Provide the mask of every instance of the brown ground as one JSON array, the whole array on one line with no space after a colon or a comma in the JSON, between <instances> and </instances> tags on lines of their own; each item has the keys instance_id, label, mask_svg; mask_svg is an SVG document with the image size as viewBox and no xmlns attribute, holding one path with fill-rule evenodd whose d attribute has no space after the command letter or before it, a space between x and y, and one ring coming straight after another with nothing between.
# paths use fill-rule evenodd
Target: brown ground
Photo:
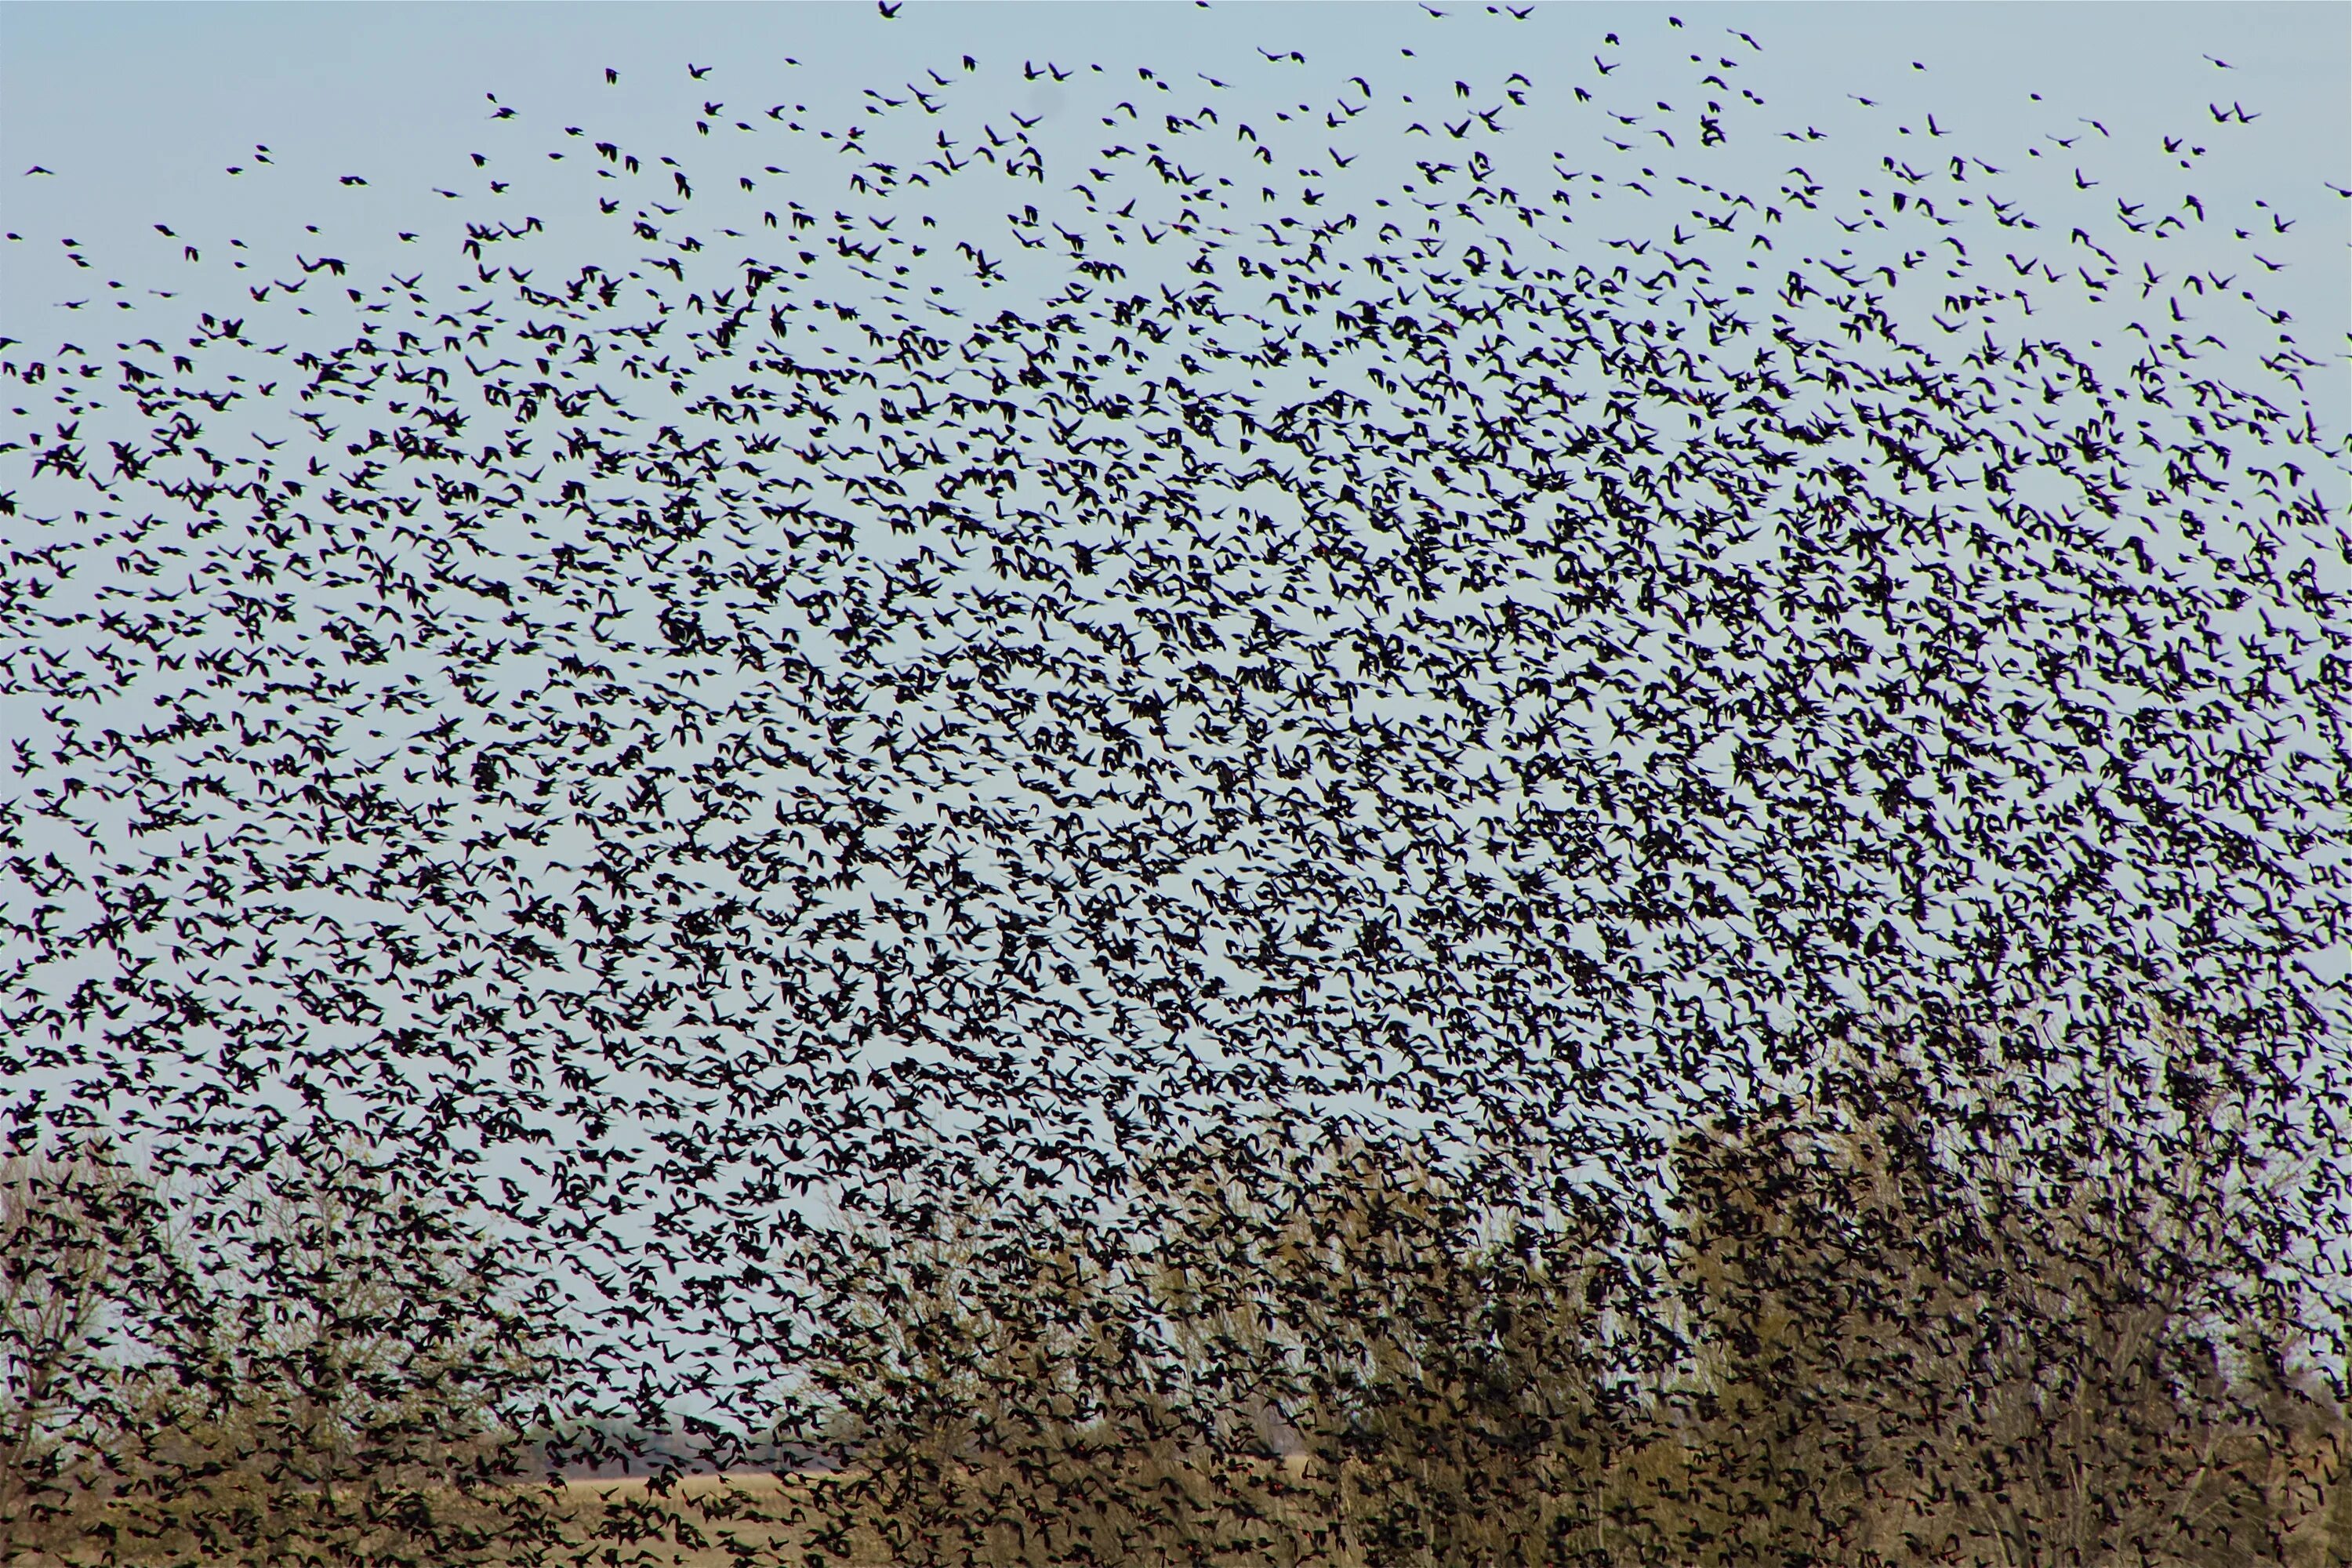
<instances>
[{"instance_id":1,"label":"brown ground","mask_svg":"<svg viewBox=\"0 0 2352 1568\"><path fill-rule=\"evenodd\" d=\"M207 1547L184 1531L173 1530L159 1539L139 1539L105 1519L71 1540L54 1539L42 1547L0 1539L0 1568L241 1568L241 1564L415 1563L423 1568L495 1563L533 1568L735 1568L743 1564L798 1568L812 1532L832 1521L840 1508L824 1496L846 1478L841 1473L813 1472L779 1477L765 1473L683 1475L667 1482L662 1498L646 1478L574 1479L553 1489L519 1489L511 1497L548 1504L560 1542L544 1551L437 1553L419 1537L377 1557L293 1549L262 1556ZM2313 1510L2290 1554L2290 1568L2329 1568L2352 1563L2352 1482L2340 1450L2326 1441L2315 1445L2304 1469L2315 1486L2305 1505ZM435 1506L445 1521L491 1527L497 1514L490 1501L453 1500ZM863 1568L889 1568L879 1537L866 1530L851 1531L852 1561ZM1278 1482L1271 1472L1257 1477L1268 1502L1304 1478L1297 1459L1265 1464L1286 1472Z\"/></svg>"}]
</instances>

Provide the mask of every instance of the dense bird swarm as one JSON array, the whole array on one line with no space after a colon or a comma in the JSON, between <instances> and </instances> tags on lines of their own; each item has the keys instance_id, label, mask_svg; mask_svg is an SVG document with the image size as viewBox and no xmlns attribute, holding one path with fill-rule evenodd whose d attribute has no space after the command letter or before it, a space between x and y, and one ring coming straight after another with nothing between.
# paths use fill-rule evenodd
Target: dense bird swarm
<instances>
[{"instance_id":1,"label":"dense bird swarm","mask_svg":"<svg viewBox=\"0 0 2352 1568\"><path fill-rule=\"evenodd\" d=\"M761 90L787 67L625 62L588 90L690 68L700 110L677 156L493 101L454 226L421 237L411 274L188 242L178 289L49 352L12 341L0 656L13 771L0 811L0 1080L8 1086L13 1527L83 1530L130 1562L299 1553L445 1563L566 1550L553 1497L501 1479L627 1447L683 1407L713 1463L842 1465L830 1491L617 1506L598 1524L626 1559L698 1549L808 1562L2255 1562L2318 1550L2305 1437L2342 1368L2345 988L2313 958L2346 942L2346 457L2255 266L2206 271L2194 157L2249 118L2190 105L2168 187L2116 192L2084 129L2073 204L2033 198L1906 103L1859 150L1740 85L1762 41L1646 12L1576 58L1518 58L1508 11L1440 19L1496 31L1485 79L1326 79L1311 57L1240 47L1226 76L1281 72L1293 106L1138 65L947 60L831 126ZM1538 99L1586 139L1557 149L1513 132ZM1725 174L1761 146L1796 165L1761 187Z\"/></svg>"}]
</instances>

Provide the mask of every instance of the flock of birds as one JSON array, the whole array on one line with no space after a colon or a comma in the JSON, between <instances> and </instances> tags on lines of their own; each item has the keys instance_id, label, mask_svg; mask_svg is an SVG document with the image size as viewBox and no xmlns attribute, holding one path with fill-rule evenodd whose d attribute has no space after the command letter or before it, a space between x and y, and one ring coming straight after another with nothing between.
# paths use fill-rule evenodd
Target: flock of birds
<instances>
[{"instance_id":1,"label":"flock of birds","mask_svg":"<svg viewBox=\"0 0 2352 1568\"><path fill-rule=\"evenodd\" d=\"M761 102L751 67L690 64L689 158L630 145L493 99L455 228L400 273L162 232L194 274L119 342L103 318L51 353L0 343L9 428L0 646L12 776L0 803L0 1084L16 1139L110 1124L190 1176L233 1178L326 1123L357 1123L489 1205L607 1337L715 1408L749 1409L825 1321L841 1241L806 1217L808 1194L919 1230L969 1194L1133 1224L1138 1150L1208 1149L1246 1184L1259 1144L1204 1135L1244 1113L1428 1131L1475 1193L1651 1192L1666 1129L1792 1068L1826 1036L1936 1004L1990 1020L2062 1003L2079 1024L2061 1096L2104 1072L2100 1025L2160 994L2228 1016L2279 1146L2343 1150L2344 985L2296 964L2347 935L2333 852L2347 816L2344 445L2310 417L2307 356L2263 297L2260 228L2239 276L2169 259L2231 219L2191 195L2116 194L2088 125L2062 213L1912 109L1867 189L1820 181L1833 133L1788 126L1739 82L1760 42L1650 12L1569 64L1433 81L1406 47L1391 79L1319 82L1307 53L1245 47L1226 75L1029 61L959 59L866 97L850 124ZM2165 141L2180 165L2260 115L2233 102ZM1513 126L1538 108L1589 121L1589 143L1535 150ZM1793 165L1769 189L1720 172L1784 136Z\"/></svg>"}]
</instances>

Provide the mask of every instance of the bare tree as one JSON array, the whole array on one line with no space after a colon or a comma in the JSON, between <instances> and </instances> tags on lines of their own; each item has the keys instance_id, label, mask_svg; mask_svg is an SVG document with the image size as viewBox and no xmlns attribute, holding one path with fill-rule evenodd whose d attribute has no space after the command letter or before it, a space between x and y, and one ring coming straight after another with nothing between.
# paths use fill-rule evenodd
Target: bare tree
<instances>
[{"instance_id":1,"label":"bare tree","mask_svg":"<svg viewBox=\"0 0 2352 1568\"><path fill-rule=\"evenodd\" d=\"M1965 1337L1968 1399L1939 1425L1950 1503L1942 1527L1990 1563L2249 1564L2281 1561L2294 1523L2272 1488L2309 1392L2284 1376L2284 1354L2300 1321L2291 1263L2265 1226L2302 1172L2259 1156L2247 1090L2231 1086L2210 1031L2182 1015L2151 1014L2144 1078L2122 1069L2080 1088L2071 1116L2044 1100L2031 1114L1993 1115L1977 1145L1938 1182L1948 1236L1980 1259L1980 1295ZM2090 1147L2092 1128L2105 1136L2089 1158L2068 1152Z\"/></svg>"},{"instance_id":2,"label":"bare tree","mask_svg":"<svg viewBox=\"0 0 2352 1568\"><path fill-rule=\"evenodd\" d=\"M538 1342L505 1289L489 1240L436 1194L409 1189L356 1142L319 1142L254 1173L239 1190L216 1196L171 1259L182 1279L197 1281L158 1322L156 1353L125 1368L121 1415L106 1435L119 1490L116 1525L224 1561L270 1561L288 1553L354 1563L458 1563L495 1554L489 1519L515 1542L544 1531L519 1479L521 1427L541 1372Z\"/></svg>"},{"instance_id":3,"label":"bare tree","mask_svg":"<svg viewBox=\"0 0 2352 1568\"><path fill-rule=\"evenodd\" d=\"M1299 1448L1304 1466L1289 1548L1297 1556L1361 1563L1549 1563L1600 1550L1607 1441L1596 1327L1605 1226L1549 1230L1472 1205L1425 1153L1392 1142L1342 1137L1292 1150L1286 1183L1245 1187L1210 1170L1178 1205L1188 1267L1162 1266L1156 1299L1197 1382L1221 1385L1227 1427Z\"/></svg>"},{"instance_id":4,"label":"bare tree","mask_svg":"<svg viewBox=\"0 0 2352 1568\"><path fill-rule=\"evenodd\" d=\"M1684 1273L1702 1367L1691 1430L1697 1483L1689 1500L1711 1562L1956 1560L1984 1564L2231 1564L2282 1562L2319 1503L2307 1485L2294 1494L2295 1435L2321 1415L2310 1381L2288 1370L2300 1319L2281 1241L2267 1228L2295 1171L2261 1159L2243 1089L2230 1089L2219 1047L2185 1019L2155 1015L2142 1042L2111 1042L2101 1070L2002 1065L1959 1018L1930 1019L1830 1064L1816 1095L1769 1101L1685 1141L1682 1200L1690 1217Z\"/></svg>"},{"instance_id":5,"label":"bare tree","mask_svg":"<svg viewBox=\"0 0 2352 1568\"><path fill-rule=\"evenodd\" d=\"M118 1369L110 1339L121 1330L123 1290L138 1267L142 1239L158 1232L161 1212L153 1191L102 1142L47 1152L16 1152L0 1159L0 1540L17 1543L47 1536L89 1480L70 1473L72 1461L91 1452L91 1423L105 1419L108 1403L100 1391Z\"/></svg>"}]
</instances>

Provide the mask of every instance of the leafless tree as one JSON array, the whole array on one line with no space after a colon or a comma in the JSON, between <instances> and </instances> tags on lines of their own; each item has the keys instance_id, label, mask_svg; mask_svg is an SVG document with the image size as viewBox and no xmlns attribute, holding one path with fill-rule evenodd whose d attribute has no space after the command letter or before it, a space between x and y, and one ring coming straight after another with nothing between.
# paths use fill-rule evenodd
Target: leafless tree
<instances>
[{"instance_id":1,"label":"leafless tree","mask_svg":"<svg viewBox=\"0 0 2352 1568\"><path fill-rule=\"evenodd\" d=\"M89 1455L92 1420L104 1421L110 1406L104 1389L118 1367L111 1341L121 1331L123 1290L136 1271L142 1241L160 1232L162 1213L154 1192L101 1141L45 1152L19 1152L0 1157L0 1542L33 1541L48 1533L83 1483L72 1474L73 1461Z\"/></svg>"}]
</instances>

